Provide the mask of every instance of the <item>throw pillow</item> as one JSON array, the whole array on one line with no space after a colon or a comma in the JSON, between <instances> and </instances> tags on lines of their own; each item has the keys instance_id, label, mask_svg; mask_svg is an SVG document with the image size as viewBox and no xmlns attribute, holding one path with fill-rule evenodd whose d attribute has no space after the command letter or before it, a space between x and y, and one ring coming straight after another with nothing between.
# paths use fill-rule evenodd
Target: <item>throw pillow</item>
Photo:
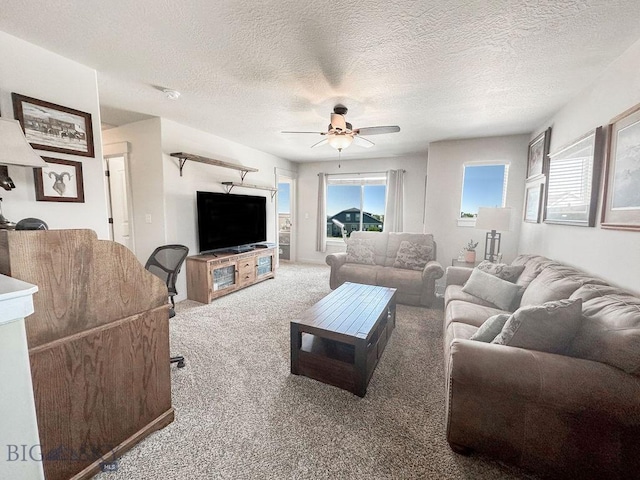
<instances>
[{"instance_id":1,"label":"throw pillow","mask_svg":"<svg viewBox=\"0 0 640 480\"><path fill-rule=\"evenodd\" d=\"M484 259L476 268L485 272L512 283L515 283L523 271L524 271L525 265L513 266L501 263L497 264Z\"/></svg>"},{"instance_id":2,"label":"throw pillow","mask_svg":"<svg viewBox=\"0 0 640 480\"><path fill-rule=\"evenodd\" d=\"M397 252L395 261L393 265L394 268L398 268L416 270L423 270L425 266L431 259L433 251L433 247L429 245L424 245L406 241L402 241Z\"/></svg>"},{"instance_id":3,"label":"throw pillow","mask_svg":"<svg viewBox=\"0 0 640 480\"><path fill-rule=\"evenodd\" d=\"M492 343L517 347L553 353L564 353L580 327L582 316L582 298L552 301L541 305L522 307L512 314L505 324L502 330Z\"/></svg>"},{"instance_id":4,"label":"throw pillow","mask_svg":"<svg viewBox=\"0 0 640 480\"><path fill-rule=\"evenodd\" d=\"M498 334L500 334L505 324L511 315L509 314L499 314L488 318L470 338L470 340L474 340L489 343L493 341Z\"/></svg>"},{"instance_id":5,"label":"throw pillow","mask_svg":"<svg viewBox=\"0 0 640 480\"><path fill-rule=\"evenodd\" d=\"M346 250L347 255L346 262L349 263L354 263L371 265L375 265L374 248L374 242L369 239L348 239Z\"/></svg>"},{"instance_id":6,"label":"throw pillow","mask_svg":"<svg viewBox=\"0 0 640 480\"><path fill-rule=\"evenodd\" d=\"M520 290L520 287L512 283L474 268L469 278L463 287L462 291L492 303L502 310L510 310L510 309Z\"/></svg>"}]
</instances>

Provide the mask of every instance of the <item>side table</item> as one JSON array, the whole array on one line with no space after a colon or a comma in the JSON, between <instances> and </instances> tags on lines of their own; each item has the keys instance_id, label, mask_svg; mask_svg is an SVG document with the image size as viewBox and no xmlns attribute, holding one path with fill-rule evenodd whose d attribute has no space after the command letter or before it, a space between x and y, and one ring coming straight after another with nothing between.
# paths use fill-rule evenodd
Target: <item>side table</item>
<instances>
[{"instance_id":1,"label":"side table","mask_svg":"<svg viewBox=\"0 0 640 480\"><path fill-rule=\"evenodd\" d=\"M473 268L481 263L481 261L471 262L460 261L456 258L453 258L451 264L452 266Z\"/></svg>"}]
</instances>

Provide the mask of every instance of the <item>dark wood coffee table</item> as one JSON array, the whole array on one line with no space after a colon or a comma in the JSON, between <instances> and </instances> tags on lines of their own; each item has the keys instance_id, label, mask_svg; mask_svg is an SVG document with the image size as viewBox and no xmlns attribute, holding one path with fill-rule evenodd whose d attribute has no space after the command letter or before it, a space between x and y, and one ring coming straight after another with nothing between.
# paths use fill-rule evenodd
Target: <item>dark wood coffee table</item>
<instances>
[{"instance_id":1,"label":"dark wood coffee table","mask_svg":"<svg viewBox=\"0 0 640 480\"><path fill-rule=\"evenodd\" d=\"M392 333L395 326L396 302L396 289L353 283L345 283L303 313L299 319L291 321L290 327L291 337L291 373L306 376L349 391L361 397L365 396L368 383Z\"/></svg>"}]
</instances>

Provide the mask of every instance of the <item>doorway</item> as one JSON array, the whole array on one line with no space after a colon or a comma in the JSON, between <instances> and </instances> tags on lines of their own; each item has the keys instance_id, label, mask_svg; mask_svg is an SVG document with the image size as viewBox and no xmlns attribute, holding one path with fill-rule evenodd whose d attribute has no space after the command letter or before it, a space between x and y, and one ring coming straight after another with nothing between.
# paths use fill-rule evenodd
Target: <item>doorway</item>
<instances>
[{"instance_id":1,"label":"doorway","mask_svg":"<svg viewBox=\"0 0 640 480\"><path fill-rule=\"evenodd\" d=\"M126 154L105 157L109 199L110 216L109 220L111 235L111 239L125 246L135 253L135 249L132 220L133 216L130 191L130 185L128 177L127 158Z\"/></svg>"},{"instance_id":2,"label":"doorway","mask_svg":"<svg viewBox=\"0 0 640 480\"><path fill-rule=\"evenodd\" d=\"M296 237L295 232L295 172L285 171L287 170L276 169L276 177L278 191L277 196L278 244L278 248L279 260L290 261L295 261L295 241Z\"/></svg>"}]
</instances>

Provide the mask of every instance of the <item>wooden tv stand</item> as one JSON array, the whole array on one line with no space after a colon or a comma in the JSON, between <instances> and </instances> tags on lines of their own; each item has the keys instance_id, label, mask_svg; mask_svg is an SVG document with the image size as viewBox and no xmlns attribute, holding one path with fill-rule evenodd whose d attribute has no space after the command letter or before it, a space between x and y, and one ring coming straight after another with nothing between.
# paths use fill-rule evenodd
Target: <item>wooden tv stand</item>
<instances>
[{"instance_id":1,"label":"wooden tv stand","mask_svg":"<svg viewBox=\"0 0 640 480\"><path fill-rule=\"evenodd\" d=\"M187 283L187 298L203 303L209 303L214 299L252 285L275 276L275 247L269 248L257 248L251 251L242 253L226 253L206 254L188 257L186 261Z\"/></svg>"}]
</instances>

